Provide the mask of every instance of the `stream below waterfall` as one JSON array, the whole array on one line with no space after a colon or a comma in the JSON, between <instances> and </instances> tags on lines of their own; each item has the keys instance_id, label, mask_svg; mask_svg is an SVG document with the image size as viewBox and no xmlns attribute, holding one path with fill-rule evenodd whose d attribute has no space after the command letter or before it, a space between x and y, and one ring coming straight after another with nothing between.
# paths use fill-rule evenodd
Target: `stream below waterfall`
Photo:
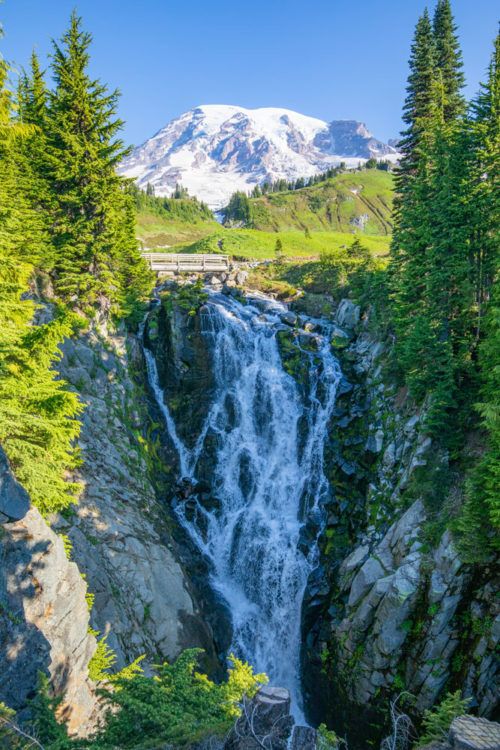
<instances>
[{"instance_id":1,"label":"stream below waterfall","mask_svg":"<svg viewBox=\"0 0 500 750\"><path fill-rule=\"evenodd\" d=\"M258 670L266 672L272 684L289 688L296 719L303 720L300 682L301 608L308 577L317 564L318 553L314 541L305 552L299 538L306 519L315 519L316 528L321 528L323 504L330 490L323 469L323 447L342 372L331 350L327 323L316 321L316 331L303 337L314 341L314 348L301 345L301 334L295 336L299 356L305 359L307 371L306 385L297 383L283 365L277 334L281 330L292 331L283 321L286 306L258 295L248 297L247 304L209 289L207 302L200 308L201 330L210 347L215 386L207 417L192 449L180 439L160 385L154 354L144 347L150 385L165 419L169 435L178 453L181 476L196 481L198 464L210 439L213 458L212 493L217 499L216 507L208 510L198 502L194 513L186 511L186 504L179 501L174 509L179 521L209 561L212 587L224 597L231 612L233 633L231 650Z\"/></svg>"}]
</instances>

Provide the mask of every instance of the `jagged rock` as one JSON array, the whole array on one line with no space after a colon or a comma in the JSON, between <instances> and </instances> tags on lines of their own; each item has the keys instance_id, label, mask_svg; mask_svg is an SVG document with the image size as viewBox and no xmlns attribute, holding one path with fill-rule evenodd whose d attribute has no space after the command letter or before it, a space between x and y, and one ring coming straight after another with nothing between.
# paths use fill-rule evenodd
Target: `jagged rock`
<instances>
[{"instance_id":1,"label":"jagged rock","mask_svg":"<svg viewBox=\"0 0 500 750\"><path fill-rule=\"evenodd\" d=\"M340 571L340 576L346 576L359 567L365 560L369 553L369 547L361 545L354 550L343 562Z\"/></svg>"},{"instance_id":2,"label":"jagged rock","mask_svg":"<svg viewBox=\"0 0 500 750\"><path fill-rule=\"evenodd\" d=\"M377 559L370 557L363 565L353 581L351 586L348 605L353 608L359 601L371 588L376 581L384 576L385 572L380 563Z\"/></svg>"},{"instance_id":3,"label":"jagged rock","mask_svg":"<svg viewBox=\"0 0 500 750\"><path fill-rule=\"evenodd\" d=\"M372 453L378 453L382 450L384 439L384 434L383 430L379 429L374 433L370 434L367 441L365 446L366 450Z\"/></svg>"},{"instance_id":4,"label":"jagged rock","mask_svg":"<svg viewBox=\"0 0 500 750\"><path fill-rule=\"evenodd\" d=\"M317 732L314 728L306 726L294 726L290 744L290 750L316 750L317 744ZM335 750L333 747L331 750Z\"/></svg>"},{"instance_id":5,"label":"jagged rock","mask_svg":"<svg viewBox=\"0 0 500 750\"><path fill-rule=\"evenodd\" d=\"M354 304L351 300L344 298L341 301L337 310L335 318L337 324L341 327L349 329L354 329L358 325L360 318L360 307Z\"/></svg>"},{"instance_id":6,"label":"jagged rock","mask_svg":"<svg viewBox=\"0 0 500 750\"><path fill-rule=\"evenodd\" d=\"M394 442L391 442L386 448L382 458L383 464L386 469L391 469L394 465L396 461L396 446Z\"/></svg>"},{"instance_id":7,"label":"jagged rock","mask_svg":"<svg viewBox=\"0 0 500 750\"><path fill-rule=\"evenodd\" d=\"M206 278L206 283L213 286L218 286L222 285L222 282L226 280L227 276L227 274L222 274L221 278L220 278L214 275L212 275Z\"/></svg>"},{"instance_id":8,"label":"jagged rock","mask_svg":"<svg viewBox=\"0 0 500 750\"><path fill-rule=\"evenodd\" d=\"M248 278L248 272L246 271L241 270L236 273L235 278L237 284L240 285L244 285Z\"/></svg>"},{"instance_id":9,"label":"jagged rock","mask_svg":"<svg viewBox=\"0 0 500 750\"><path fill-rule=\"evenodd\" d=\"M500 750L500 724L472 716L464 715L454 719L450 728L449 739L454 750Z\"/></svg>"},{"instance_id":10,"label":"jagged rock","mask_svg":"<svg viewBox=\"0 0 500 750\"><path fill-rule=\"evenodd\" d=\"M177 411L182 408L183 417L178 426L179 436L191 448L205 420L210 402L210 396L215 386L211 349L202 333L207 309L201 306L198 315L189 315L189 311L177 305L173 306L172 312L168 314L162 304L157 313L158 335L154 342L149 342L151 350L154 352L161 386L174 417Z\"/></svg>"},{"instance_id":11,"label":"jagged rock","mask_svg":"<svg viewBox=\"0 0 500 750\"><path fill-rule=\"evenodd\" d=\"M69 732L84 735L94 727L98 711L93 686L88 677L88 664L96 648L95 638L88 633L89 613L85 597L87 588L75 563L68 561L62 540L47 525L36 508L31 508L21 519L4 525L0 541L0 653L0 700L18 712L21 719L29 716L29 702L36 690L39 671L49 675L53 691L62 698L58 714L67 721ZM12 477L6 482L6 470L3 466L3 489L26 497Z\"/></svg>"},{"instance_id":12,"label":"jagged rock","mask_svg":"<svg viewBox=\"0 0 500 750\"><path fill-rule=\"evenodd\" d=\"M91 620L92 627L108 636L108 642L117 654L117 668L122 667L141 654L154 658L173 660L185 647L198 646L208 652L206 667L213 670L217 663L211 630L201 617L194 593L175 555L164 509L159 504L149 478L145 455L128 424L129 414L133 411L140 414L140 424L147 425L148 420L146 395L132 382L129 372L132 356L136 357L136 366L143 367L141 356L130 340L128 354L125 338L94 329L80 339L65 342L60 369L62 375L72 384L75 371L71 364L76 360L98 368L93 377L87 373L93 384L98 373L115 372L114 378L99 379L99 389L83 393L84 409L80 442L84 461L80 470L84 490L70 525L64 529L73 543L73 558L85 576L94 598ZM196 489L190 480L181 480L176 490L188 498Z\"/></svg>"},{"instance_id":13,"label":"jagged rock","mask_svg":"<svg viewBox=\"0 0 500 750\"><path fill-rule=\"evenodd\" d=\"M341 328L337 326L333 325L330 330L331 340L330 339L331 346L335 349L342 349L346 348L349 344L351 340L351 336L347 332Z\"/></svg>"},{"instance_id":14,"label":"jagged rock","mask_svg":"<svg viewBox=\"0 0 500 750\"><path fill-rule=\"evenodd\" d=\"M0 523L3 523L20 520L25 516L29 509L29 496L22 486L14 479L4 452L0 446Z\"/></svg>"},{"instance_id":15,"label":"jagged rock","mask_svg":"<svg viewBox=\"0 0 500 750\"><path fill-rule=\"evenodd\" d=\"M314 321L306 321L303 326L304 331L311 333L315 333L320 332L321 328L320 324Z\"/></svg>"}]
</instances>

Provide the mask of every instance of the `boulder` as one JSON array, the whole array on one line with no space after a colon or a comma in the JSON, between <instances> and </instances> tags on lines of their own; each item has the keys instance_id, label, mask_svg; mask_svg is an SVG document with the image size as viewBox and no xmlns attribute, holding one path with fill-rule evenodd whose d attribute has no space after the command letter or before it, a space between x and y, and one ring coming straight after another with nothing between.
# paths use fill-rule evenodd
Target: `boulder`
<instances>
[{"instance_id":1,"label":"boulder","mask_svg":"<svg viewBox=\"0 0 500 750\"><path fill-rule=\"evenodd\" d=\"M237 272L235 276L235 280L238 285L243 285L247 280L248 276L248 272L246 271L241 270Z\"/></svg>"},{"instance_id":2,"label":"boulder","mask_svg":"<svg viewBox=\"0 0 500 750\"><path fill-rule=\"evenodd\" d=\"M449 740L454 750L500 750L500 724L485 719L467 715L463 715L454 719L450 727Z\"/></svg>"},{"instance_id":3,"label":"boulder","mask_svg":"<svg viewBox=\"0 0 500 750\"><path fill-rule=\"evenodd\" d=\"M351 587L348 603L349 607L354 607L364 595L365 596L377 580L385 576L385 572L379 561L373 557L369 557L363 565L355 577Z\"/></svg>"},{"instance_id":4,"label":"boulder","mask_svg":"<svg viewBox=\"0 0 500 750\"><path fill-rule=\"evenodd\" d=\"M280 320L287 325L292 326L292 327L296 325L298 319L296 314L291 311L286 311L280 315Z\"/></svg>"},{"instance_id":5,"label":"boulder","mask_svg":"<svg viewBox=\"0 0 500 750\"><path fill-rule=\"evenodd\" d=\"M353 329L358 325L360 318L360 307L354 304L351 300L344 298L341 301L337 310L335 318L336 323L342 328Z\"/></svg>"}]
</instances>

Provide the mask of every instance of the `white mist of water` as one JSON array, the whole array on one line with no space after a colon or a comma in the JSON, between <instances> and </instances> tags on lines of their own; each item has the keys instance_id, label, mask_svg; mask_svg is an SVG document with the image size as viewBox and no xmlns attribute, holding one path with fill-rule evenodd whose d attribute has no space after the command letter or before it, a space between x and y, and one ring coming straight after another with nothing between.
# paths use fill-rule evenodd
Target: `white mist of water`
<instances>
[{"instance_id":1,"label":"white mist of water","mask_svg":"<svg viewBox=\"0 0 500 750\"><path fill-rule=\"evenodd\" d=\"M266 671L272 683L290 689L296 718L302 719L300 680L301 606L308 577L318 560L315 543L306 555L299 548L299 535L307 515L319 509L329 487L323 471L323 447L341 373L338 363L331 352L327 330L315 336L317 350L302 353L308 372L305 394L283 367L276 334L284 327L279 316L286 308L273 302L264 313L252 304L244 305L232 298L212 293L202 311L202 334L210 343L216 384L215 395L202 430L193 449L188 450L177 434L176 427L164 400L153 355L145 350L150 383L166 422L169 434L178 452L182 475L196 480L197 464L204 451L207 438L216 446L211 480L213 494L220 500L216 509L208 511L198 503L195 513L187 513L185 505L179 502L176 509L179 520L211 563L211 583L226 599L232 615L234 653L250 662L257 671Z\"/></svg>"}]
</instances>

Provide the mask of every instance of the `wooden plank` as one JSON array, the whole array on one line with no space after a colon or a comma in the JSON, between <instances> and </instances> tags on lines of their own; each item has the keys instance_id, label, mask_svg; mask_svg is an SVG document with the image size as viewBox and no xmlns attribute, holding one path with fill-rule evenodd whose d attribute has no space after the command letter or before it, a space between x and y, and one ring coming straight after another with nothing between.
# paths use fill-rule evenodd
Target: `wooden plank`
<instances>
[{"instance_id":1,"label":"wooden plank","mask_svg":"<svg viewBox=\"0 0 500 750\"><path fill-rule=\"evenodd\" d=\"M201 255L191 254L161 253L155 253L149 252L141 254L149 263L152 270L161 271L214 271L227 270L229 266L229 255L205 254Z\"/></svg>"}]
</instances>

